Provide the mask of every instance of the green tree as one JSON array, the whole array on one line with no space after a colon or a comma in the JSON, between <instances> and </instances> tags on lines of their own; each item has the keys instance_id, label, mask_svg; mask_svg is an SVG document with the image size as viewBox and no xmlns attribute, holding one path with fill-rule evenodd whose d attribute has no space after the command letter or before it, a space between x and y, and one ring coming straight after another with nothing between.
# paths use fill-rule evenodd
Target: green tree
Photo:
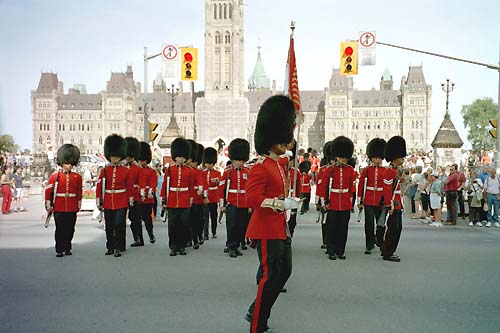
<instances>
[{"instance_id":1,"label":"green tree","mask_svg":"<svg viewBox=\"0 0 500 333\"><path fill-rule=\"evenodd\" d=\"M0 135L0 152L7 152L5 151L12 152L16 152L19 148L19 146L14 143L14 140L12 136L8 134L3 134L5 135Z\"/></svg>"},{"instance_id":2,"label":"green tree","mask_svg":"<svg viewBox=\"0 0 500 333\"><path fill-rule=\"evenodd\" d=\"M462 108L461 113L463 117L465 126L469 131L467 137L471 143L474 151L487 150L495 148L495 139L490 136L489 131L492 127L489 123L489 119L497 119L498 107L493 101L492 98L484 98L480 99L476 99L471 105L463 105Z\"/></svg>"}]
</instances>

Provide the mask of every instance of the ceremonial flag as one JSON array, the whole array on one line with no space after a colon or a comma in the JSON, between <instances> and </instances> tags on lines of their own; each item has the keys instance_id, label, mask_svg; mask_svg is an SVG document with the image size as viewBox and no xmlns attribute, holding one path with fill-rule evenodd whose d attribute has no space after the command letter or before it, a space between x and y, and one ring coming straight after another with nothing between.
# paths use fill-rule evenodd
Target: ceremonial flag
<instances>
[{"instance_id":1,"label":"ceremonial flag","mask_svg":"<svg viewBox=\"0 0 500 333\"><path fill-rule=\"evenodd\" d=\"M296 61L294 49L294 45L293 30L290 36L290 44L288 54L287 64L286 68L285 87L285 95L289 96L293 101L295 105L296 115L300 115L300 119L303 120L304 117L301 108L300 94L298 84Z\"/></svg>"}]
</instances>

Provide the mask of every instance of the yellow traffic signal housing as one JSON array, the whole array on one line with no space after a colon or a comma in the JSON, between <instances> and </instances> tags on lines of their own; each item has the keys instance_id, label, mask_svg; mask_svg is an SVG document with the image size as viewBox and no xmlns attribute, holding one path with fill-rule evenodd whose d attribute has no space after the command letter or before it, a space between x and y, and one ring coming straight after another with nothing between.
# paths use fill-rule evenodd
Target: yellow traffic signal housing
<instances>
[{"instance_id":1,"label":"yellow traffic signal housing","mask_svg":"<svg viewBox=\"0 0 500 333\"><path fill-rule=\"evenodd\" d=\"M353 75L358 74L358 41L349 41L347 42L341 42L340 47L340 75Z\"/></svg>"},{"instance_id":2,"label":"yellow traffic signal housing","mask_svg":"<svg viewBox=\"0 0 500 333\"><path fill-rule=\"evenodd\" d=\"M181 48L181 80L186 81L196 81L198 78L198 48Z\"/></svg>"},{"instance_id":3,"label":"yellow traffic signal housing","mask_svg":"<svg viewBox=\"0 0 500 333\"><path fill-rule=\"evenodd\" d=\"M494 138L497 138L497 129L496 129L498 125L498 120L496 119L490 119L489 121L490 125L495 129L493 129L489 131L490 135Z\"/></svg>"},{"instance_id":4,"label":"yellow traffic signal housing","mask_svg":"<svg viewBox=\"0 0 500 333\"><path fill-rule=\"evenodd\" d=\"M156 123L149 123L150 142L154 142L154 140L158 137L158 133L154 133L153 131L158 127L158 124Z\"/></svg>"}]
</instances>

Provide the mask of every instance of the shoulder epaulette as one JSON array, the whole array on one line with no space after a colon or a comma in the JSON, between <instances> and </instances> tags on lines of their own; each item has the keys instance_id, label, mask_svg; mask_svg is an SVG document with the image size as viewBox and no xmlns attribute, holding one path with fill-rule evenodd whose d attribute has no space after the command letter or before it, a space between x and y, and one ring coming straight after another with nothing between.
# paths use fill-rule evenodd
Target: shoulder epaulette
<instances>
[{"instance_id":1,"label":"shoulder epaulette","mask_svg":"<svg viewBox=\"0 0 500 333\"><path fill-rule=\"evenodd\" d=\"M266 157L267 156L259 156L256 161L255 164L261 164L265 161Z\"/></svg>"}]
</instances>

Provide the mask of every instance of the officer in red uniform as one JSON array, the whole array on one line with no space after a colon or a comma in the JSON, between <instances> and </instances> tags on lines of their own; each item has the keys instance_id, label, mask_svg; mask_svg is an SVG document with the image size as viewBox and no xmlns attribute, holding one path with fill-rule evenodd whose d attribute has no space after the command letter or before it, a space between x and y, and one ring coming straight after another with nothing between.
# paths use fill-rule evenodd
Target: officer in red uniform
<instances>
[{"instance_id":1,"label":"officer in red uniform","mask_svg":"<svg viewBox=\"0 0 500 333\"><path fill-rule=\"evenodd\" d=\"M321 249L327 249L327 226L325 216L326 212L325 207L323 200L319 195L318 190L321 186L323 177L328 177L325 174L329 175L331 173L331 169L333 161L333 159L330 155L331 149L331 141L329 141L324 144L323 151L323 157L319 171L316 180L316 208L321 214L318 218L318 222L321 221L322 241Z\"/></svg>"},{"instance_id":2,"label":"officer in red uniform","mask_svg":"<svg viewBox=\"0 0 500 333\"><path fill-rule=\"evenodd\" d=\"M150 239L150 243L154 244L156 241L153 230L153 225L152 216L155 205L155 196L158 180L157 172L152 168L149 165L152 159L152 152L149 144L145 142L141 142L141 153L139 158L139 162L141 169L139 176L139 186L140 198L139 205L141 221L143 221L149 237ZM142 223L139 221L140 237L141 237L140 241L143 245L144 243L142 236Z\"/></svg>"},{"instance_id":3,"label":"officer in red uniform","mask_svg":"<svg viewBox=\"0 0 500 333\"><path fill-rule=\"evenodd\" d=\"M310 172L311 168L311 164L308 161L304 161L299 164L299 168L301 176L301 185L300 196L303 201L301 209L301 215L309 211L309 207L311 194L311 185L313 180L313 176Z\"/></svg>"},{"instance_id":4,"label":"officer in red uniform","mask_svg":"<svg viewBox=\"0 0 500 333\"><path fill-rule=\"evenodd\" d=\"M204 224L203 215L203 208L205 203L209 199L205 197L204 184L204 176L203 171L199 168L203 158L204 146L191 140L192 142L191 159L190 166L191 166L194 179L194 185L192 193L193 197L193 202L190 211L190 215L191 235L194 249L198 249L200 245L204 244L203 233Z\"/></svg>"},{"instance_id":5,"label":"officer in red uniform","mask_svg":"<svg viewBox=\"0 0 500 333\"><path fill-rule=\"evenodd\" d=\"M219 199L219 184L221 177L220 172L214 168L217 162L217 152L213 147L209 147L204 150L203 159L203 165L205 169L203 171L204 186L203 187L205 192L204 195L208 200L208 204L203 207L204 227L204 240L208 240L209 236L209 218L211 221L211 228L212 238L216 238L217 228L217 214Z\"/></svg>"},{"instance_id":6,"label":"officer in red uniform","mask_svg":"<svg viewBox=\"0 0 500 333\"><path fill-rule=\"evenodd\" d=\"M48 213L53 213L55 224L55 248L57 257L62 257L65 255L72 255L72 246L71 242L74 234L77 214L81 207L82 193L82 177L77 173L71 171L73 167L78 164L80 156L80 152L78 148L71 144L64 144L57 151L57 164L62 167L62 170L54 173L50 176L45 192L45 207ZM54 190L56 192L54 197Z\"/></svg>"},{"instance_id":7,"label":"officer in red uniform","mask_svg":"<svg viewBox=\"0 0 500 333\"><path fill-rule=\"evenodd\" d=\"M383 194L385 206L388 214L387 223L387 229L384 238L382 249L383 259L394 262L400 262L400 256L393 254L396 252L402 229L402 211L403 205L401 193L401 184L402 180L398 173L398 167L402 166L405 158L407 154L406 149L406 141L400 136L394 136L386 142L385 151L385 158L390 164L384 172Z\"/></svg>"},{"instance_id":8,"label":"officer in red uniform","mask_svg":"<svg viewBox=\"0 0 500 333\"><path fill-rule=\"evenodd\" d=\"M229 250L229 256L235 258L242 254L239 249L240 244L242 249L246 249L245 238L249 217L249 208L247 204L246 187L249 169L244 165L249 159L250 146L248 140L238 138L231 141L228 148L229 157L232 162L230 166L226 168L221 179L219 189L219 197L225 199L220 199L221 211L226 214L227 240L226 245Z\"/></svg>"},{"instance_id":9,"label":"officer in red uniform","mask_svg":"<svg viewBox=\"0 0 500 333\"><path fill-rule=\"evenodd\" d=\"M375 221L379 221L381 217L382 209L384 205L383 200L383 180L385 168L381 166L384 157L385 139L375 138L367 144L366 152L371 164L362 170L358 187L358 207L360 210L364 209L365 223L364 229L365 231L365 243L366 247L365 254L370 254L375 245L381 246L385 230L384 226L377 225L375 235Z\"/></svg>"},{"instance_id":10,"label":"officer in red uniform","mask_svg":"<svg viewBox=\"0 0 500 333\"><path fill-rule=\"evenodd\" d=\"M189 226L189 212L192 201L192 189L194 185L194 179L192 169L184 163L191 157L191 146L187 140L183 138L176 138L171 145L171 154L175 164L167 167L165 173L161 191L162 205L168 209L168 228L170 256L182 255L186 255L185 249L189 234L188 228Z\"/></svg>"},{"instance_id":11,"label":"officer in red uniform","mask_svg":"<svg viewBox=\"0 0 500 333\"><path fill-rule=\"evenodd\" d=\"M334 158L335 163L331 169L323 175L322 182L318 187L318 194L327 207L327 251L329 260L342 259L346 259L345 254L345 250L348 233L348 227L352 206L352 187L355 180L354 168L347 164L348 160L352 155L354 148L352 141L348 137L340 136L332 141L330 155Z\"/></svg>"},{"instance_id":12,"label":"officer in red uniform","mask_svg":"<svg viewBox=\"0 0 500 333\"><path fill-rule=\"evenodd\" d=\"M254 137L256 150L260 157L250 171L247 184L247 204L253 211L246 236L254 240L263 270L263 275L260 279L256 298L250 307L245 318L251 322L251 332L269 332L267 324L272 307L286 282L291 274L292 264L290 233L287 227L285 209L297 208L296 201L288 198L287 176L286 171L278 161L280 156L286 152L287 146L293 139L293 131L295 123L295 110L294 103L288 97L278 95L271 97L264 102L259 111L256 124Z\"/></svg>"},{"instance_id":13,"label":"officer in red uniform","mask_svg":"<svg viewBox=\"0 0 500 333\"><path fill-rule=\"evenodd\" d=\"M313 149L312 152L311 168L311 172L313 177L313 181L315 182L317 178L317 176L319 169L321 161L319 157L318 158L318 153L317 151Z\"/></svg>"},{"instance_id":14,"label":"officer in red uniform","mask_svg":"<svg viewBox=\"0 0 500 333\"><path fill-rule=\"evenodd\" d=\"M100 210L104 209L104 214L106 230L106 244L107 250L106 255L110 255L114 254L115 257L121 257L121 249L125 246L124 231L126 227L126 218L127 208L134 203L134 198L133 193L134 189L133 185L129 180L129 169L119 163L127 157L127 143L124 138L116 134L112 134L105 139L104 146L104 155L111 164L102 169L98 179L96 188L97 206Z\"/></svg>"},{"instance_id":15,"label":"officer in red uniform","mask_svg":"<svg viewBox=\"0 0 500 333\"><path fill-rule=\"evenodd\" d=\"M126 166L129 170L129 182L133 187L134 204L129 207L128 217L130 221L130 228L132 232L134 241L131 245L131 247L143 246L144 244L143 240L139 204L140 199L139 188L139 175L141 168L137 162L141 153L141 147L139 142L136 138L130 137L126 137L125 140L127 143L127 149ZM121 251L125 250L121 247Z\"/></svg>"}]
</instances>

